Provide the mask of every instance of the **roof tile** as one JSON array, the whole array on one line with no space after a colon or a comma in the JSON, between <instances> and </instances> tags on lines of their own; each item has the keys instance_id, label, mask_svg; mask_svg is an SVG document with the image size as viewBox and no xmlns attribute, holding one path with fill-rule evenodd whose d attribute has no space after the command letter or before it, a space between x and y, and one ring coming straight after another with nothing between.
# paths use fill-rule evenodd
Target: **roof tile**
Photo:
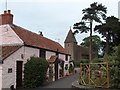
<instances>
[{"instance_id":1,"label":"roof tile","mask_svg":"<svg viewBox=\"0 0 120 90\"><path fill-rule=\"evenodd\" d=\"M58 43L54 41L49 39L37 34L27 30L15 25L12 25L11 27L15 32L23 41L25 45L33 46L34 47L41 48L54 51L57 51L61 53L68 54L65 48L64 48Z\"/></svg>"},{"instance_id":2,"label":"roof tile","mask_svg":"<svg viewBox=\"0 0 120 90\"><path fill-rule=\"evenodd\" d=\"M23 46L0 46L0 53L1 51L0 55L2 59L3 60L9 56L16 51L21 47Z\"/></svg>"}]
</instances>

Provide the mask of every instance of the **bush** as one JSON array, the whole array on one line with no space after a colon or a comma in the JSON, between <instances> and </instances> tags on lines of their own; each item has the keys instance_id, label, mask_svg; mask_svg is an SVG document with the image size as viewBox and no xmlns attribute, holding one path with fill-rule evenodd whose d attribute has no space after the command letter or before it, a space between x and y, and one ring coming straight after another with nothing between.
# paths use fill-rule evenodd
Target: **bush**
<instances>
[{"instance_id":1,"label":"bush","mask_svg":"<svg viewBox=\"0 0 120 90\"><path fill-rule=\"evenodd\" d=\"M91 63L100 63L104 61L104 58L96 58L92 60Z\"/></svg>"},{"instance_id":2,"label":"bush","mask_svg":"<svg viewBox=\"0 0 120 90\"><path fill-rule=\"evenodd\" d=\"M89 63L89 60L87 59L82 59L81 58L80 63Z\"/></svg>"},{"instance_id":3,"label":"bush","mask_svg":"<svg viewBox=\"0 0 120 90\"><path fill-rule=\"evenodd\" d=\"M75 68L76 67L80 67L80 61L74 61Z\"/></svg>"},{"instance_id":4,"label":"bush","mask_svg":"<svg viewBox=\"0 0 120 90\"><path fill-rule=\"evenodd\" d=\"M48 63L46 59L35 57L31 57L29 61L28 59L28 61L24 66L24 86L28 88L34 88L39 86L42 85L45 79L47 70L48 68Z\"/></svg>"},{"instance_id":5,"label":"bush","mask_svg":"<svg viewBox=\"0 0 120 90\"><path fill-rule=\"evenodd\" d=\"M74 71L74 67L71 63L69 66L69 73L73 73Z\"/></svg>"},{"instance_id":6,"label":"bush","mask_svg":"<svg viewBox=\"0 0 120 90\"><path fill-rule=\"evenodd\" d=\"M79 61L74 61L75 68L76 67L80 67L80 63L88 63L90 61L87 59L82 59Z\"/></svg>"},{"instance_id":7,"label":"bush","mask_svg":"<svg viewBox=\"0 0 120 90\"><path fill-rule=\"evenodd\" d=\"M113 54L114 59L112 60L114 60L110 68L111 77L112 81L112 85L111 83L112 88L120 88L120 44L119 46L114 48L115 52Z\"/></svg>"},{"instance_id":8,"label":"bush","mask_svg":"<svg viewBox=\"0 0 120 90\"><path fill-rule=\"evenodd\" d=\"M107 60L109 63L110 79L110 82L111 86L109 87L114 88L120 88L120 82L119 84L120 80L120 44L118 47L114 47L114 52L110 55L104 57L106 62Z\"/></svg>"},{"instance_id":9,"label":"bush","mask_svg":"<svg viewBox=\"0 0 120 90\"><path fill-rule=\"evenodd\" d=\"M65 70L68 70L68 64L65 64Z\"/></svg>"}]
</instances>

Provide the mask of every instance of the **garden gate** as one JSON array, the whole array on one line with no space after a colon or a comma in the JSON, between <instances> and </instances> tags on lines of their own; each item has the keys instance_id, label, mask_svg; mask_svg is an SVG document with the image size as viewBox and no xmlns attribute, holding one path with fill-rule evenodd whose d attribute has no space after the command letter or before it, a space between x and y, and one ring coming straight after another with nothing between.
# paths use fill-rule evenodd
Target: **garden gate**
<instances>
[{"instance_id":1,"label":"garden gate","mask_svg":"<svg viewBox=\"0 0 120 90\"><path fill-rule=\"evenodd\" d=\"M108 63L106 62L102 62L104 63L80 63L80 79L79 84L90 86L96 87L109 88L109 76Z\"/></svg>"}]
</instances>

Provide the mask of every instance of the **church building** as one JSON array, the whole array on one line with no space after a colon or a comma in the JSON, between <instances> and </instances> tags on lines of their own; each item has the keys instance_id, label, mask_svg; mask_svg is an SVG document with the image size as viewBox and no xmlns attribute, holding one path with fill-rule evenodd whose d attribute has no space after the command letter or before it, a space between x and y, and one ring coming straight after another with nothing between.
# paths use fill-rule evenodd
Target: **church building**
<instances>
[{"instance_id":1,"label":"church building","mask_svg":"<svg viewBox=\"0 0 120 90\"><path fill-rule=\"evenodd\" d=\"M79 45L78 45L75 37L71 29L70 29L66 38L64 42L65 47L68 52L71 56L71 60L76 61L80 61L82 59L89 59L89 48L83 47L82 47ZM93 54L92 55L93 57Z\"/></svg>"}]
</instances>

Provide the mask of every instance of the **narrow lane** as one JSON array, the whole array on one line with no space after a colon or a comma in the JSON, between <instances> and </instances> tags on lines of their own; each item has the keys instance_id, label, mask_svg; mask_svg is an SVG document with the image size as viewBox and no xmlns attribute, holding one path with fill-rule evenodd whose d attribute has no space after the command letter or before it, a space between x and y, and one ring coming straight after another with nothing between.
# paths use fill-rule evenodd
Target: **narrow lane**
<instances>
[{"instance_id":1,"label":"narrow lane","mask_svg":"<svg viewBox=\"0 0 120 90\"><path fill-rule=\"evenodd\" d=\"M73 82L79 79L79 69L77 69L77 73L73 75L66 77L65 77L61 79L51 83L49 85L42 87L45 88L72 88L72 82Z\"/></svg>"}]
</instances>

